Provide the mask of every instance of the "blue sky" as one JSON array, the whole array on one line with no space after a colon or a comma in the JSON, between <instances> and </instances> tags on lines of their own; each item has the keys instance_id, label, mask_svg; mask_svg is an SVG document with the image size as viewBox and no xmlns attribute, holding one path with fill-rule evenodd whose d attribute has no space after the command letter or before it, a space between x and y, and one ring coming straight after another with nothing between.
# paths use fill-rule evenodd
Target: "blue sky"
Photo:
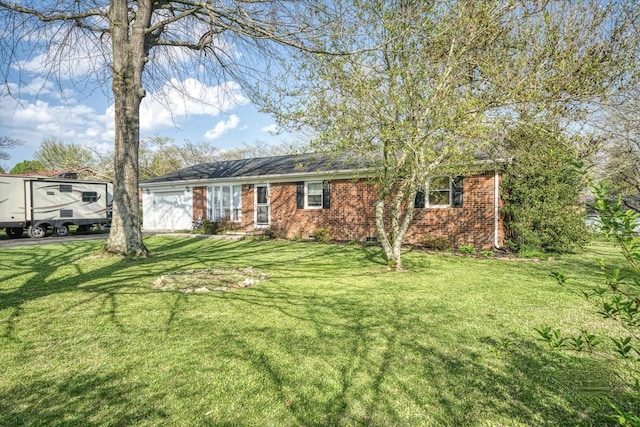
<instances>
[{"instance_id":1,"label":"blue sky","mask_svg":"<svg viewBox=\"0 0 640 427\"><path fill-rule=\"evenodd\" d=\"M43 138L54 137L68 143L75 143L105 152L113 149L113 101L105 89L98 89L94 86L81 90L71 85L69 80L49 78L36 57L28 63L23 63L20 72L12 65L7 81L0 86L0 136L14 137L26 141L24 145L5 150L12 157L6 161L0 161L0 165L8 172L16 163L32 159ZM273 118L260 112L243 93L239 85L232 81L228 81L218 86L208 86L193 78L183 78L159 82L161 87L155 94L148 91L141 110L141 139L156 136L172 137L177 143L206 141L220 149L228 149L259 141L270 144L291 140L291 136L286 134L279 135L273 134L277 127ZM187 89L188 97L174 89L177 85Z\"/></svg>"}]
</instances>

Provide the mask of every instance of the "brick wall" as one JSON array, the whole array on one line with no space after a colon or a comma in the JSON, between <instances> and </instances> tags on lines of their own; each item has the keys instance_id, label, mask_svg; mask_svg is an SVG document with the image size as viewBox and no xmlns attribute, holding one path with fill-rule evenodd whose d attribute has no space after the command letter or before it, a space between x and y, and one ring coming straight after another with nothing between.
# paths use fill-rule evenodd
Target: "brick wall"
<instances>
[{"instance_id":1,"label":"brick wall","mask_svg":"<svg viewBox=\"0 0 640 427\"><path fill-rule=\"evenodd\" d=\"M374 210L375 194L372 186L363 181L355 182L348 180L336 180L331 182L331 209L297 209L296 202L296 183L282 183L272 184L270 188L271 222L273 226L284 228L289 238L298 237L307 238L318 228L327 228L332 239L347 241L354 240L360 241L376 235Z\"/></svg>"},{"instance_id":2,"label":"brick wall","mask_svg":"<svg viewBox=\"0 0 640 427\"><path fill-rule=\"evenodd\" d=\"M271 225L285 230L289 238L299 237L307 238L318 228L327 228L332 239L346 241L363 241L368 238L377 236L375 224L375 187L363 180L333 180L331 184L331 207L327 209L296 209L296 182L270 184L270 195ZM427 239L446 239L452 247L468 244L480 249L490 249L493 245L494 221L494 172L464 178L463 208L415 208L414 219L405 239L406 243L422 243ZM242 223L240 228L245 231L254 231L254 185L242 184ZM206 187L195 187L194 192L194 217L201 212L206 212ZM504 233L502 219L499 219L499 244L503 243Z\"/></svg>"},{"instance_id":3,"label":"brick wall","mask_svg":"<svg viewBox=\"0 0 640 427\"><path fill-rule=\"evenodd\" d=\"M208 217L207 212L207 187L193 187L193 208L192 213L194 221L195 220L201 217L206 218Z\"/></svg>"},{"instance_id":4,"label":"brick wall","mask_svg":"<svg viewBox=\"0 0 640 427\"><path fill-rule=\"evenodd\" d=\"M471 245L480 249L489 249L493 246L494 230L494 174L490 172L485 174L464 178L463 197L463 206L459 208L433 208L415 209L413 223L407 234L406 241L412 243L420 243L428 237L446 239L453 248L462 245ZM503 235L501 218L499 218L499 244L502 244Z\"/></svg>"}]
</instances>

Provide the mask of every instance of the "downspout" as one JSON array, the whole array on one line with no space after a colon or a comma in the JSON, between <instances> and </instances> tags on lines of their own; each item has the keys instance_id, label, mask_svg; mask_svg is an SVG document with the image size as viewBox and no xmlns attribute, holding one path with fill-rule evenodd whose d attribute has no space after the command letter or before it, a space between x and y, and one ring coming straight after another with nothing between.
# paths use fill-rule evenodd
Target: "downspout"
<instances>
[{"instance_id":1,"label":"downspout","mask_svg":"<svg viewBox=\"0 0 640 427\"><path fill-rule=\"evenodd\" d=\"M499 173L496 168L494 175L494 240L493 244L496 249L503 249L499 244L499 183Z\"/></svg>"}]
</instances>

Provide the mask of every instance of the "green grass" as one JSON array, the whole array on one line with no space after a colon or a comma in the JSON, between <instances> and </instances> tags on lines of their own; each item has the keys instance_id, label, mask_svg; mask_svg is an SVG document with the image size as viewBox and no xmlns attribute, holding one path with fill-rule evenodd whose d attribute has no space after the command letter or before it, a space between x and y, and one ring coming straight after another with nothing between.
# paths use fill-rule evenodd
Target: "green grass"
<instances>
[{"instance_id":1,"label":"green grass","mask_svg":"<svg viewBox=\"0 0 640 427\"><path fill-rule=\"evenodd\" d=\"M386 270L378 248L285 242L231 241L164 236L147 238L152 257L136 261L94 256L103 242L79 242L0 250L0 425L186 425L308 426L485 425L564 425L608 423L608 398L627 408L640 407L640 398L626 391L618 363L567 351L552 351L539 341L534 328L548 323L570 330L585 326L604 332L607 326L581 299L555 284L549 272L560 269L588 284L599 281L598 260L615 252L600 242L584 254L541 262L520 262L418 253L406 253L404 260L409 271L400 274ZM266 273L270 279L254 287L233 291L192 294L154 289L152 284L160 275L194 269L249 266Z\"/></svg>"}]
</instances>

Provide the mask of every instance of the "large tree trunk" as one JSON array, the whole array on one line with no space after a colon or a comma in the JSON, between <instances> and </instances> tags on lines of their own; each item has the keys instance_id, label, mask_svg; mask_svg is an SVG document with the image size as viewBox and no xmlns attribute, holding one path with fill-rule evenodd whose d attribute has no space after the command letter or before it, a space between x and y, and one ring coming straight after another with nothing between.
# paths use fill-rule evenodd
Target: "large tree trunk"
<instances>
[{"instance_id":1,"label":"large tree trunk","mask_svg":"<svg viewBox=\"0 0 640 427\"><path fill-rule=\"evenodd\" d=\"M139 115L140 104L144 95L142 83L142 74L148 53L145 47L145 28L151 16L150 0L140 1L137 15L131 27L126 0L111 0L110 9L111 32L113 49L112 88L114 96L115 122L114 165L115 170L113 204L113 216L111 232L105 247L106 251L129 256L147 256L148 252L143 242L140 224L138 186Z\"/></svg>"},{"instance_id":2,"label":"large tree trunk","mask_svg":"<svg viewBox=\"0 0 640 427\"><path fill-rule=\"evenodd\" d=\"M376 201L375 214L376 227L378 232L378 236L382 246L388 266L398 271L403 271L404 269L401 256L402 244L413 219L413 213L415 194L414 190L407 193L401 192L395 195L389 215L385 215L385 198L381 197ZM389 225L387 223L386 219L388 219Z\"/></svg>"}]
</instances>

